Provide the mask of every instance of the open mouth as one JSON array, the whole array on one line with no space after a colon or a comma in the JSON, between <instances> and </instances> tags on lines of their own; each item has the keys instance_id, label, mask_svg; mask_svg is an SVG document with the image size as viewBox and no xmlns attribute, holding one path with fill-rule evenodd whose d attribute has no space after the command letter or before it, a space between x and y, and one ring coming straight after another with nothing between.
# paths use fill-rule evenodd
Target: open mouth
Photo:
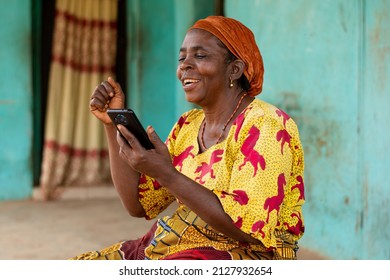
<instances>
[{"instance_id":1,"label":"open mouth","mask_svg":"<svg viewBox=\"0 0 390 280\"><path fill-rule=\"evenodd\" d=\"M186 86L188 86L199 82L201 80L191 79L184 79L183 81L183 85Z\"/></svg>"}]
</instances>

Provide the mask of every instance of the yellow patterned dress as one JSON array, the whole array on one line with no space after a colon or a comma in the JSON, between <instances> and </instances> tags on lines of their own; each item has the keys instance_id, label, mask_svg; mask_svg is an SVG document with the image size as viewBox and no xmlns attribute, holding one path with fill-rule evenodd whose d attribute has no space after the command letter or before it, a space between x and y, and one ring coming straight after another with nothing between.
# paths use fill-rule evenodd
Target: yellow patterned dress
<instances>
[{"instance_id":1,"label":"yellow patterned dress","mask_svg":"<svg viewBox=\"0 0 390 280\"><path fill-rule=\"evenodd\" d=\"M87 253L79 256L75 259L191 259L296 259L297 242L304 234L304 223L302 213L302 206L304 202L304 183L303 179L304 157L296 124L287 114L272 105L255 98L240 115L235 119L225 140L200 153L197 138L198 132L204 117L203 110L194 109L182 115L172 130L166 142L172 157L173 164L178 170L196 182L211 190L219 199L224 209L238 228L261 241L262 245L256 245L238 242L216 231L187 207L179 202L179 206L173 215L158 219L151 231L139 240L122 242L101 251ZM141 176L139 187L139 199L147 214L147 219L153 219L164 210L176 199L168 191L152 178Z\"/></svg>"}]
</instances>

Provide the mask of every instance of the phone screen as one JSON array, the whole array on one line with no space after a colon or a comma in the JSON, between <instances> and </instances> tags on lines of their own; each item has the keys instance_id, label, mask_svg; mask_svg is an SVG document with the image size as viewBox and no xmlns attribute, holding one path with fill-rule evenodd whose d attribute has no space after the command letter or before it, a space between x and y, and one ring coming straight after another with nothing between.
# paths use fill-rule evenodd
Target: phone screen
<instances>
[{"instance_id":1,"label":"phone screen","mask_svg":"<svg viewBox=\"0 0 390 280\"><path fill-rule=\"evenodd\" d=\"M130 109L108 109L107 112L109 116L115 125L121 124L127 128L138 140L142 146L146 149L154 149L153 145L150 141L146 132L136 115L134 111Z\"/></svg>"}]
</instances>

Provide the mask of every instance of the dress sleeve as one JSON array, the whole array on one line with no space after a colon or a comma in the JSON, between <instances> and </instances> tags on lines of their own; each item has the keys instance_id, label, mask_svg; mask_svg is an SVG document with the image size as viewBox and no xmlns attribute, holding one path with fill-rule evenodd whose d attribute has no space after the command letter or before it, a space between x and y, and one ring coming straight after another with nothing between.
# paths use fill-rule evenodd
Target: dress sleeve
<instances>
[{"instance_id":1,"label":"dress sleeve","mask_svg":"<svg viewBox=\"0 0 390 280\"><path fill-rule=\"evenodd\" d=\"M138 188L139 200L146 213L146 219L153 219L168 207L176 198L164 187L159 184L157 180L148 176L141 174ZM189 113L189 111L181 116L170 132L165 142L172 157L174 153L176 140L178 134L182 126L186 124L186 120Z\"/></svg>"},{"instance_id":2,"label":"dress sleeve","mask_svg":"<svg viewBox=\"0 0 390 280\"><path fill-rule=\"evenodd\" d=\"M173 202L175 198L169 193L167 189L161 186L155 179L145 175L141 173L138 189L138 194L139 200L146 213L146 219L150 220L154 218L163 211Z\"/></svg>"},{"instance_id":3,"label":"dress sleeve","mask_svg":"<svg viewBox=\"0 0 390 280\"><path fill-rule=\"evenodd\" d=\"M242 125L240 132L235 144L237 151L232 166L230 179L230 183L226 191L213 191L218 197L225 211L232 219L235 225L243 231L251 235L262 242L267 247L273 246L276 243L274 233L277 226L279 213L285 198L285 190L287 183L290 179L292 160L292 153L289 144L290 136L282 125L272 118L262 116Z\"/></svg>"}]
</instances>

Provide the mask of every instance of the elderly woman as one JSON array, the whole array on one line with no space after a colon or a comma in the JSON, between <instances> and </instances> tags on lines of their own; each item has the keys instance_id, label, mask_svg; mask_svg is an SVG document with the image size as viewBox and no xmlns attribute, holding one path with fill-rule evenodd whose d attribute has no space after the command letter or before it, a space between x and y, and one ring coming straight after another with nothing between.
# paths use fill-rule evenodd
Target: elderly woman
<instances>
[{"instance_id":1,"label":"elderly woman","mask_svg":"<svg viewBox=\"0 0 390 280\"><path fill-rule=\"evenodd\" d=\"M152 127L148 127L147 133L155 149L145 150L130 131L119 124L118 128L124 137L120 137L107 114L107 108L123 108L125 103L120 85L110 78L95 89L90 102L90 111L104 124L109 144L112 178L123 204L131 215L153 219L174 201L178 201L178 208L172 215L158 219L149 232L139 239L121 242L103 250L82 254L74 259L296 259L297 241L303 236L304 228L301 208L304 201L304 185L303 180L304 158L296 124L285 112L255 97L262 91L263 73L262 58L252 33L246 26L234 19L218 16L211 16L196 22L188 31L180 50L177 77L181 82L187 100L201 108L185 112L174 126L165 143L162 142Z\"/></svg>"}]
</instances>

